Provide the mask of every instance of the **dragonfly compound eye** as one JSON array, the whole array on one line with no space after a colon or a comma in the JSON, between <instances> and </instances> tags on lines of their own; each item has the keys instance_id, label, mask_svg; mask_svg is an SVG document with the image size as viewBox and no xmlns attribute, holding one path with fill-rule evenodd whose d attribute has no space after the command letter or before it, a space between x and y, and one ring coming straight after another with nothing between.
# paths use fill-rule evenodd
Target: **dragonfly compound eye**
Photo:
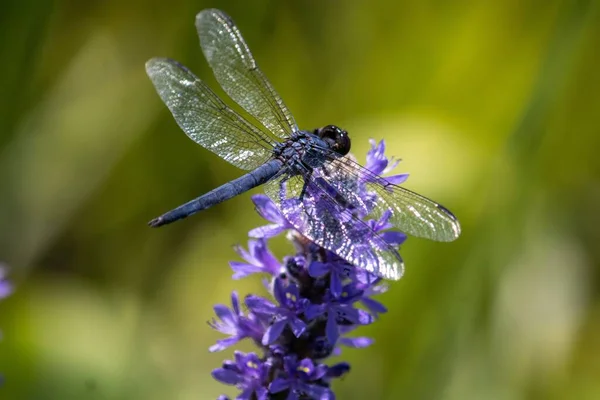
<instances>
[{"instance_id":1,"label":"dragonfly compound eye","mask_svg":"<svg viewBox=\"0 0 600 400\"><path fill-rule=\"evenodd\" d=\"M349 136L347 132L336 126L332 125L328 125L318 130L318 135L323 139L328 142L332 150L341 155L346 155L350 150L351 145L351 141Z\"/></svg>"}]
</instances>

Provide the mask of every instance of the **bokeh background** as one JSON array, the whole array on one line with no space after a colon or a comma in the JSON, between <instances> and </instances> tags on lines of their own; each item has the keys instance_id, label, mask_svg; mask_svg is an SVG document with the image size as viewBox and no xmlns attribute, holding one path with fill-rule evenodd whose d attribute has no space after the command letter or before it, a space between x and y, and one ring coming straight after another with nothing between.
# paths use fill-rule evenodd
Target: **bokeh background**
<instances>
[{"instance_id":1,"label":"bokeh background","mask_svg":"<svg viewBox=\"0 0 600 400\"><path fill-rule=\"evenodd\" d=\"M389 307L389 314L359 332L377 339L370 349L344 350L342 358L353 363L351 375L334 385L340 399L600 399L600 73L600 21L597 1L275 1L144 1L6 0L0 6L0 260L10 265L16 292L0 304L0 369L4 376L1 399L208 399L234 391L213 381L209 374L232 352L209 354L207 348L220 336L207 326L214 303L228 303L230 292L263 292L258 278L232 282L228 261L238 259L231 246L246 243L248 230L262 224L247 194L159 231L146 227L146 221L242 173L186 138L158 98L143 68L147 58L166 55L184 63L216 89L215 81L202 56L194 26L195 13L206 7L220 7L234 18L262 68L303 127L311 129L334 122L351 132L354 154L363 162L369 138L386 139L389 154L403 158L399 171L412 173L406 186L442 202L459 216L464 230L460 239L449 245L411 238L402 248L408 273L379 299ZM282 239L272 245L279 258L292 250Z\"/></svg>"}]
</instances>

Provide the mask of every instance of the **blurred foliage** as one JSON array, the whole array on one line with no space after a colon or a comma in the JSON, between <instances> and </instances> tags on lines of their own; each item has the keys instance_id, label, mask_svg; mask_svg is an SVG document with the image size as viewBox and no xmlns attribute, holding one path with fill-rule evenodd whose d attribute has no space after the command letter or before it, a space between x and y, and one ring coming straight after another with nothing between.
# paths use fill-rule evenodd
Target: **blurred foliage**
<instances>
[{"instance_id":1,"label":"blurred foliage","mask_svg":"<svg viewBox=\"0 0 600 400\"><path fill-rule=\"evenodd\" d=\"M391 310L379 322L360 331L377 339L371 349L345 350L342 356L354 365L350 376L335 386L340 399L600 399L600 111L600 21L597 1L327 1L142 1L6 0L0 6L0 260L11 265L17 292L0 304L0 369L5 376L1 399L209 399L233 391L212 381L210 374L230 353L209 354L207 348L219 336L206 325L215 302L228 303L230 290L260 291L259 279L231 282L227 261L236 258L231 245L245 242L247 231L261 222L246 194L177 224L156 231L145 226L149 219L242 173L193 143L181 133L143 72L146 59L167 55L184 63L216 89L215 82L202 56L193 22L196 13L205 7L219 7L234 17L262 68L305 129L335 123L351 132L355 154L363 161L369 138L385 138L390 153L404 158L400 170L412 173L407 186L444 203L460 217L464 234L452 245L412 239L402 247L408 273L381 299ZM280 257L290 250L282 240L273 246Z\"/></svg>"}]
</instances>

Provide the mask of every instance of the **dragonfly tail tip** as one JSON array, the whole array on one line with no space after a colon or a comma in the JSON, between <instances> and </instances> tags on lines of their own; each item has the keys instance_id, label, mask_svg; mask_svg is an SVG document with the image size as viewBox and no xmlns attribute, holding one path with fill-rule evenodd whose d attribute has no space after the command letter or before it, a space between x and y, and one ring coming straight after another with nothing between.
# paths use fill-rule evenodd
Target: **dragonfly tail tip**
<instances>
[{"instance_id":1,"label":"dragonfly tail tip","mask_svg":"<svg viewBox=\"0 0 600 400\"><path fill-rule=\"evenodd\" d=\"M148 222L148 225L151 227L159 227L163 225L164 223L163 219L160 217L156 218L155 218Z\"/></svg>"}]
</instances>

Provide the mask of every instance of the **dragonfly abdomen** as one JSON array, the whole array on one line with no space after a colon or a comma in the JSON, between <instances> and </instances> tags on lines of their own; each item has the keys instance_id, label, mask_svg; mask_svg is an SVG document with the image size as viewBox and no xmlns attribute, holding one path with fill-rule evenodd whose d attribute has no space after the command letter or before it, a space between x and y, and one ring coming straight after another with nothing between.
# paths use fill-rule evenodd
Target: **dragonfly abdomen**
<instances>
[{"instance_id":1,"label":"dragonfly abdomen","mask_svg":"<svg viewBox=\"0 0 600 400\"><path fill-rule=\"evenodd\" d=\"M158 227L182 219L220 203L265 183L279 172L283 166L283 162L278 159L273 159L250 172L238 178L216 188L205 194L182 205L150 221L148 224L153 227Z\"/></svg>"}]
</instances>

